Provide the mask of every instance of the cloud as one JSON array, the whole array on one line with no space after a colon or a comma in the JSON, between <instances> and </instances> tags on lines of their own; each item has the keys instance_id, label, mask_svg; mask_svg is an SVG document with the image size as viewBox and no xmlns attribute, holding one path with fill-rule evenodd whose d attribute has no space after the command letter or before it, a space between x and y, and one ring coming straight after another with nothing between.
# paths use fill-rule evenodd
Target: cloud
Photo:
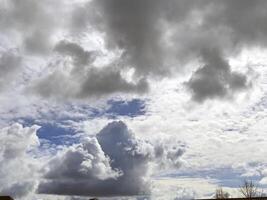
<instances>
[{"instance_id":1,"label":"cloud","mask_svg":"<svg viewBox=\"0 0 267 200\"><path fill-rule=\"evenodd\" d=\"M102 0L85 1L68 3L63 0L55 2L50 0L39 2L27 0L23 3L13 0L2 5L3 12L0 24L5 35L10 31L15 31L10 37L23 52L35 56L41 56L45 61L47 52L53 55L61 54L61 62L66 61L66 56L71 57L74 66L73 73L79 72L80 76L64 76L58 66L54 66L56 74L48 75L47 80L42 79L36 88L37 93L44 97L61 96L62 99L75 97L83 99L92 96L104 96L119 93L143 93L148 92L150 78L172 76L191 67L187 64L200 58L207 65L197 71L202 74L204 70L210 73L214 73L214 67L207 62L215 57L207 53L203 59L203 49L218 49L220 59L226 61L229 57L238 55L244 48L265 47L266 43L265 35L267 30L265 23L267 17L264 11L267 4L261 0L257 0L252 3L247 0L234 2L222 1L218 2L210 1L200 2L191 0L185 1L168 0L164 3L158 0L112 0L108 1ZM210 92L213 97L225 99L226 94L234 92L224 90L230 86L228 80L214 83L214 88L202 87L198 91L202 90L203 94L197 94L193 92L193 100L204 101L206 94ZM111 59L107 66L112 66L110 70L92 70L91 66L96 59L103 60L103 51L118 54L115 62ZM233 80L237 84L244 84L247 74L224 73L224 78ZM78 44L84 44L89 40L96 40L94 34L98 36L105 47L104 51L101 44L96 45L88 51ZM128 81L121 75L127 70L133 70L133 81ZM248 88L246 87L235 87L235 93ZM28 84L35 88L36 81L32 81ZM53 89L49 82L58 86ZM58 79L64 79L62 84L58 83ZM45 77L45 69L41 74ZM216 95L213 90L219 90ZM119 49L121 53L114 53ZM80 90L78 95L74 91ZM50 63L44 68L49 68ZM248 10L252 14L248 16ZM241 10L237 8L241 5Z\"/></svg>"},{"instance_id":2,"label":"cloud","mask_svg":"<svg viewBox=\"0 0 267 200\"><path fill-rule=\"evenodd\" d=\"M75 181L75 179L95 179L104 180L110 178L115 178L119 176L119 172L112 170L109 164L110 161L108 157L105 156L100 146L95 138L91 138L93 139L88 139L83 143L66 150L63 154L63 156L59 158L54 158L50 163L50 170L45 176L45 178L50 179L58 179L68 177L69 181ZM63 164L66 167L62 168Z\"/></svg>"},{"instance_id":3,"label":"cloud","mask_svg":"<svg viewBox=\"0 0 267 200\"><path fill-rule=\"evenodd\" d=\"M6 52L1 53L0 58L0 72L1 70L0 77L0 89L4 89L11 85L12 82L20 68L21 60L20 56L18 55L14 52L10 51L6 51Z\"/></svg>"},{"instance_id":4,"label":"cloud","mask_svg":"<svg viewBox=\"0 0 267 200\"><path fill-rule=\"evenodd\" d=\"M151 75L156 75L165 76L173 71L179 71L184 68L184 65L193 61L199 58L207 62L214 59L214 55L206 53L205 58L203 58L203 49L218 49L219 55L217 59L226 61L229 56L234 56L241 52L244 48L248 48L262 46L266 46L265 34L267 29L264 23L267 17L265 12L266 2L259 0L252 3L248 0L233 2L223 1L219 2L209 1L200 2L192 1L178 1L169 0L165 2L147 0L145 1L131 1L114 0L110 1L93 1L90 6L97 11L98 18L94 24L96 28L105 33L107 47L113 49L117 47L121 48L124 52L121 58L125 67L134 67L136 75L146 76ZM246 74L232 73L225 72L222 78L228 80L219 82L211 79L203 80L198 89L198 95L196 91L196 80L192 77L192 85L195 89L193 93L193 99L199 101L204 101L206 96L225 99L228 94L233 93L233 87L236 92L247 89L246 84ZM205 63L206 67L198 70L197 74L204 77L203 73L213 73L217 71L213 65L219 63ZM231 71L230 65L227 69ZM229 83L231 88L228 91ZM254 14L249 14L248 10Z\"/></svg>"},{"instance_id":5,"label":"cloud","mask_svg":"<svg viewBox=\"0 0 267 200\"><path fill-rule=\"evenodd\" d=\"M27 51L33 55L36 54L44 54L48 53L51 49L51 43L49 34L48 34L43 31L37 30L35 31L34 31L25 37L24 42L24 47Z\"/></svg>"},{"instance_id":6,"label":"cloud","mask_svg":"<svg viewBox=\"0 0 267 200\"><path fill-rule=\"evenodd\" d=\"M25 0L23 3L19 1L15 0L3 2L1 7L3 11L2 18L3 20L0 21L0 25L4 32L12 31L18 34L13 34L13 40L17 38L17 45L20 43L23 48L27 51L32 54L42 54L46 53L51 49L52 41L51 39L57 28L61 27L62 22L59 17L56 21L54 16L59 16L62 14L61 9L63 7L62 1L57 3L49 0L46 0L41 2L37 2L33 0ZM57 12L54 12L54 10L57 6Z\"/></svg>"},{"instance_id":7,"label":"cloud","mask_svg":"<svg viewBox=\"0 0 267 200\"><path fill-rule=\"evenodd\" d=\"M187 188L178 187L177 190L177 194L175 195L177 195L174 200L185 200L194 199L196 196L196 192L191 189Z\"/></svg>"},{"instance_id":8,"label":"cloud","mask_svg":"<svg viewBox=\"0 0 267 200\"><path fill-rule=\"evenodd\" d=\"M38 80L33 85L31 89L33 92L39 94L44 97L74 98L80 99L105 96L117 93L136 93L140 94L145 93L148 89L148 83L146 79L140 79L135 82L127 80L122 74L119 68L111 66L99 68L94 67L93 64L94 58L96 53L84 50L81 46L75 43L64 41L60 41L55 47L55 51L56 51L64 56L70 56L73 60L69 64L71 65L70 69L66 71L67 67L64 62L61 68L55 65L56 69L54 71Z\"/></svg>"},{"instance_id":9,"label":"cloud","mask_svg":"<svg viewBox=\"0 0 267 200\"><path fill-rule=\"evenodd\" d=\"M60 53L61 54L65 55L70 56L73 58L75 67L76 66L81 66L91 64L94 59L94 52L90 52L85 50L79 45L75 43L62 40L64 41L61 41L57 44L56 45L54 49L55 49L55 51Z\"/></svg>"},{"instance_id":10,"label":"cloud","mask_svg":"<svg viewBox=\"0 0 267 200\"><path fill-rule=\"evenodd\" d=\"M141 94L147 91L148 89L148 83L145 79L141 79L135 83L130 82L124 79L119 71L115 69L109 68L105 69L94 69L90 70L87 76L85 81L82 86L79 96L82 97L99 96L116 93L137 93Z\"/></svg>"},{"instance_id":11,"label":"cloud","mask_svg":"<svg viewBox=\"0 0 267 200\"><path fill-rule=\"evenodd\" d=\"M237 72L232 72L230 66L227 61L223 59L216 49L212 49L210 50L204 50L202 55L205 65L197 70L186 84L192 92L194 101L202 102L208 99L212 99L216 98L221 99L228 98L232 97L235 92L249 88L249 83L246 76Z\"/></svg>"},{"instance_id":12,"label":"cloud","mask_svg":"<svg viewBox=\"0 0 267 200\"><path fill-rule=\"evenodd\" d=\"M143 1L139 0L135 1L128 1L116 0L106 1L100 0L102 1L94 1L93 4L103 17L103 23L99 26L103 27L107 38L106 43L111 47L117 46L125 51L123 57L128 64L133 66L137 70L136 72L140 74L159 74L164 72L163 60L164 54L161 42L161 29L157 26L159 25L158 20L160 16L160 11L162 3L158 0L154 1L149 0Z\"/></svg>"},{"instance_id":13,"label":"cloud","mask_svg":"<svg viewBox=\"0 0 267 200\"><path fill-rule=\"evenodd\" d=\"M263 0L257 0L253 2L247 0L243 1L239 0L234 2L226 1L217 2L211 6L212 10L216 7L219 9L215 10L217 11L213 10L208 14L205 21L205 25L210 28L223 28L224 30L228 29L227 32L231 37L232 42L237 46L241 47L248 46L266 46L266 39L265 35L267 31L267 25L263 22L267 19L267 15L264 11L267 5L267 2ZM250 14L247 12L250 11Z\"/></svg>"},{"instance_id":14,"label":"cloud","mask_svg":"<svg viewBox=\"0 0 267 200\"><path fill-rule=\"evenodd\" d=\"M112 122L105 127L97 134L95 138L87 139L84 143L71 147L53 159L48 166L49 168L38 188L39 193L68 195L93 196L124 196L148 194L150 191L149 171L153 165L171 165L177 167L179 159L183 152L179 147L175 148L171 145L167 148L159 148L160 145L154 145L148 142L136 138L123 122Z\"/></svg>"},{"instance_id":15,"label":"cloud","mask_svg":"<svg viewBox=\"0 0 267 200\"><path fill-rule=\"evenodd\" d=\"M173 34L178 35L181 33L174 31L185 25L194 23L193 12L201 10L208 4L204 3L202 4L192 0L187 1L183 0L182 1L168 0L164 2L157 0L138 0L134 1L128 0L113 0L109 1L102 0L89 2L88 7L97 17L88 16L88 20L92 26L104 34L105 43L108 49L120 48L123 52L120 58L125 68L134 67L136 76L155 76L163 77L168 76L173 68L180 68L178 60L183 58L180 56L176 58L181 52L185 55L186 49L189 49L187 42L191 43L192 38L187 38L186 41L182 41L188 36L188 32L183 32L183 39L175 42ZM189 55L193 54L193 49L190 49ZM202 13L197 17L202 17Z\"/></svg>"},{"instance_id":16,"label":"cloud","mask_svg":"<svg viewBox=\"0 0 267 200\"><path fill-rule=\"evenodd\" d=\"M34 189L35 185L33 181L20 181L22 182L15 183L7 187L4 187L4 185L2 191L1 189L1 194L4 194L8 196L12 196L14 198L19 198L27 196L30 192L34 191Z\"/></svg>"},{"instance_id":17,"label":"cloud","mask_svg":"<svg viewBox=\"0 0 267 200\"><path fill-rule=\"evenodd\" d=\"M170 66L170 61L167 60L175 55L172 48L169 48L169 39L166 34L171 30L176 27L178 23L182 22L195 6L193 2L180 1L168 0L164 3L158 0L148 0L144 1L140 0L134 1L113 0L109 1L101 0L99 1L93 1L88 5L89 9L92 9L92 12L97 11L95 15L98 19L92 17L89 20L94 27L105 34L104 38L106 45L109 49L120 48L124 52L120 58L125 68L126 67L134 67L136 75L145 76L151 75L162 76L169 74Z\"/></svg>"},{"instance_id":18,"label":"cloud","mask_svg":"<svg viewBox=\"0 0 267 200\"><path fill-rule=\"evenodd\" d=\"M1 175L0 184L0 193L3 195L10 195L16 198L20 198L25 196L30 193L34 192L37 178L37 174L38 166L35 160L29 152L35 149L39 145L39 141L37 135L36 137L37 126L33 126L28 128L24 128L19 124L14 124L9 127L4 128L0 130L1 135L0 146L0 177Z\"/></svg>"},{"instance_id":19,"label":"cloud","mask_svg":"<svg viewBox=\"0 0 267 200\"><path fill-rule=\"evenodd\" d=\"M75 74L71 72L68 73L58 70L46 76L39 80L37 80L35 85L30 89L35 93L47 98L51 97L79 99L92 98L110 95L118 93L133 93L142 94L148 90L148 84L146 80L142 79L135 83L130 82L124 79L121 74L117 69L110 68L100 69L92 68L83 72L86 74Z\"/></svg>"}]
</instances>

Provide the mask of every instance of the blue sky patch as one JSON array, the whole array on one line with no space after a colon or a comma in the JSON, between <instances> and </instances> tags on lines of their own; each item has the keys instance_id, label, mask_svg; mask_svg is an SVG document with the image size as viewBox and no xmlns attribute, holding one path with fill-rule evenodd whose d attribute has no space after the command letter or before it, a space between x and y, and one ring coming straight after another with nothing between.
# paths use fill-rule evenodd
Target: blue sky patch
<instances>
[{"instance_id":1,"label":"blue sky patch","mask_svg":"<svg viewBox=\"0 0 267 200\"><path fill-rule=\"evenodd\" d=\"M37 134L40 139L44 139L50 141L51 143L60 145L65 144L72 144L78 142L79 138L76 137L74 131L70 129L61 127L56 124L48 123L46 124L42 124L40 129L37 132Z\"/></svg>"},{"instance_id":2,"label":"blue sky patch","mask_svg":"<svg viewBox=\"0 0 267 200\"><path fill-rule=\"evenodd\" d=\"M56 116L59 114L55 112L53 116L51 113L43 113L42 117L38 119L28 118L21 118L14 120L26 126L38 125L42 127L36 132L41 141L44 140L56 145L71 144L75 143L79 141L79 134L77 134L75 130L71 129L68 125L68 121L79 121L83 119L75 117L74 118L68 117L64 117ZM109 100L107 103L107 108L99 109L84 105L75 108L76 112L78 110L86 116L83 120L100 117L104 117L115 118L119 116L123 116L134 117L146 114L145 113L145 101L138 99L134 99L129 101L117 100Z\"/></svg>"},{"instance_id":3,"label":"blue sky patch","mask_svg":"<svg viewBox=\"0 0 267 200\"><path fill-rule=\"evenodd\" d=\"M145 113L145 101L138 99L134 99L130 101L124 101L120 100L118 101L114 100L110 100L108 101L108 105L110 106L105 112L105 113L114 117L119 116L125 116L134 117L142 115L146 114Z\"/></svg>"},{"instance_id":4,"label":"blue sky patch","mask_svg":"<svg viewBox=\"0 0 267 200\"><path fill-rule=\"evenodd\" d=\"M38 125L42 127L37 131L37 136L39 137L40 141L44 140L49 142L52 144L61 145L65 144L66 145L75 143L79 141L78 135L77 135L75 131L69 128L63 126L59 126L64 124L64 122L57 122L59 123L51 122L52 123L46 122L42 122L29 118L24 118L19 120L19 122L25 126L27 126Z\"/></svg>"}]
</instances>

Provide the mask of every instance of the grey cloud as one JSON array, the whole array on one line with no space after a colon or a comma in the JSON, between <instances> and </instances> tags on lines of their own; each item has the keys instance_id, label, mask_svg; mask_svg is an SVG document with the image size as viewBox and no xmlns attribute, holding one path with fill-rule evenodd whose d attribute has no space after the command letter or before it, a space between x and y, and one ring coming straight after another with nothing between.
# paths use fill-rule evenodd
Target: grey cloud
<instances>
[{"instance_id":1,"label":"grey cloud","mask_svg":"<svg viewBox=\"0 0 267 200\"><path fill-rule=\"evenodd\" d=\"M219 52L215 49L209 49L207 50L203 50L202 55L204 66L200 68L194 73L190 79L186 84L191 91L193 95L193 99L196 101L201 102L207 99L221 98L222 99L227 97L231 97L235 92L239 90L248 88L250 84L247 79L245 75L236 72L232 72L230 66L227 61L222 58Z\"/></svg>"},{"instance_id":2,"label":"grey cloud","mask_svg":"<svg viewBox=\"0 0 267 200\"><path fill-rule=\"evenodd\" d=\"M1 191L1 194L13 196L11 197L15 198L21 198L26 196L29 192L34 191L34 183L32 182L26 182L20 181L22 182L16 183L12 185L7 188L3 188Z\"/></svg>"},{"instance_id":3,"label":"grey cloud","mask_svg":"<svg viewBox=\"0 0 267 200\"><path fill-rule=\"evenodd\" d=\"M78 7L77 7L72 10L70 23L71 31L75 33L79 33L85 30L88 26L88 21L90 17L89 16L91 12L86 8L87 7L83 5ZM91 15L92 18L95 15Z\"/></svg>"},{"instance_id":4,"label":"grey cloud","mask_svg":"<svg viewBox=\"0 0 267 200\"><path fill-rule=\"evenodd\" d=\"M152 73L164 67L159 60L167 57L165 55L175 53L168 49L164 49L165 42L161 42L165 39L169 42L174 42L176 47L175 51L183 51L181 53L189 48L192 40L197 43L194 47L190 48L190 54L195 54L194 50L195 46L197 51L201 48L207 48L212 47L216 40L224 40L219 44L222 51L226 50L229 51L228 43L232 43L230 48L249 45L255 46L265 44L265 34L267 30L266 23L267 14L264 11L267 5L264 0L257 0L252 2L248 0L228 1L221 1L215 2L210 0L200 1L191 0L185 1L168 0L163 2L157 0L133 1L113 0L109 1L103 0L98 1L94 1L90 6L97 10L97 14L102 20L102 24L98 19L96 26L107 34L107 44L116 45L124 49L126 53L134 62L139 70L147 71ZM182 34L179 41L172 41L173 38L166 38L166 34L170 30L178 30L178 32L174 32L176 36ZM156 60L160 68L151 64ZM161 52L163 56L157 54ZM195 36L193 32L197 33ZM220 35L217 33L224 33ZM204 44L202 40L206 41Z\"/></svg>"},{"instance_id":5,"label":"grey cloud","mask_svg":"<svg viewBox=\"0 0 267 200\"><path fill-rule=\"evenodd\" d=\"M31 90L35 93L39 94L44 97L71 98L92 98L99 97L116 93L136 93L140 94L145 93L148 89L148 83L146 79L142 78L139 81L137 78L136 82L128 81L123 77L119 68L111 66L99 68L94 67L93 63L96 53L84 50L81 46L75 43L64 41L62 41L56 45L55 50L56 51L64 56L71 56L73 61L71 70L67 71L56 66L56 70L48 75L47 75L36 81Z\"/></svg>"},{"instance_id":6,"label":"grey cloud","mask_svg":"<svg viewBox=\"0 0 267 200\"><path fill-rule=\"evenodd\" d=\"M162 5L161 1L155 0L157 1L148 0L144 1L140 0L133 1L127 0L126 1L120 0L113 0L109 1L101 0L93 2L93 8L97 10L100 14L100 18L103 18L102 24L97 23L96 26L99 26L101 30L105 30L107 40L106 41L108 46L111 47L117 46L123 49L124 51L123 59L131 66L135 67L138 74L160 74L166 71L162 62L164 53L162 48L161 39L161 30L158 23L161 5Z\"/></svg>"},{"instance_id":7,"label":"grey cloud","mask_svg":"<svg viewBox=\"0 0 267 200\"><path fill-rule=\"evenodd\" d=\"M252 2L248 0L223 1L168 0L164 1L156 0L95 0L83 3L78 6L73 4L74 9L66 9L67 4L62 1L46 0L42 1L26 0L22 3L17 0L11 0L3 13L0 25L3 30L16 30L22 38L23 47L32 54L36 53L43 54L52 50L54 45L52 39L58 29L67 35L75 30L75 34L69 36L82 42L81 35L89 30L101 32L107 48L111 51L118 48L124 51L116 62L120 65L114 69L103 70L89 69L96 55L95 52L87 51L77 44L66 40L58 43L54 49L60 54L72 57L74 65L79 66L73 72L80 71L80 76L68 76L70 82L64 79L63 83L70 86L70 90L64 90L61 96L81 98L92 96L99 88L99 92L94 96L117 93L142 93L147 91L148 85L147 80L152 76L165 77L183 69L184 65L200 57L204 61L210 58L202 58L202 49L219 49L221 60L226 60L230 56L236 56L243 48L258 47L266 47L266 41L267 27L265 22L267 18L266 10L267 4L265 0L256 0ZM214 83L211 94L217 98L223 97L227 94L239 91L244 83L245 75L229 73L225 73L225 78L229 80L218 83L214 80L208 80ZM119 74L125 69L134 68L134 83L128 82ZM47 93L42 93L43 87L39 88L43 96L60 96L60 92L53 92L49 83L42 80L41 82L48 85L45 89ZM198 93L204 92L202 96L207 96L208 90L200 86ZM214 73L213 67L207 63L205 70ZM73 84L78 87L79 93L71 92ZM90 73L99 75L94 79ZM199 73L203 73L204 69L199 69ZM218 95L212 91L218 90ZM106 79L106 83L99 80ZM115 77L118 81L111 80ZM51 74L50 78L55 76ZM232 88L228 89L230 84Z\"/></svg>"},{"instance_id":8,"label":"grey cloud","mask_svg":"<svg viewBox=\"0 0 267 200\"><path fill-rule=\"evenodd\" d=\"M96 1L91 2L90 7L96 11L95 14L98 18L92 16L93 25L106 34L106 43L108 48L118 47L125 51L121 58L122 59L126 67L134 67L136 71L136 75L150 75L163 76L170 75L170 70L175 64L178 69L178 63L173 64L171 60L176 60L177 55L182 53L177 51L184 51L184 49L188 48L186 42L182 41L174 41L170 36L173 31L182 24L190 24L192 20L188 21L194 10L201 10L206 6L208 2L201 3L191 0L187 1L183 0L179 1L173 0L167 0L163 2L159 0L138 0L134 1L128 0L114 0L108 1L104 0ZM192 38L188 38L188 43ZM184 34L187 35L188 31ZM182 59L180 56L178 59Z\"/></svg>"},{"instance_id":9,"label":"grey cloud","mask_svg":"<svg viewBox=\"0 0 267 200\"><path fill-rule=\"evenodd\" d=\"M148 89L148 84L146 80L144 79L139 80L137 83L132 83L124 79L119 71L115 69L109 68L105 69L93 69L88 72L86 79L83 83L79 96L84 98L86 97L95 96L99 96L116 93L137 93L141 94L147 91Z\"/></svg>"},{"instance_id":10,"label":"grey cloud","mask_svg":"<svg viewBox=\"0 0 267 200\"><path fill-rule=\"evenodd\" d=\"M11 51L6 51L8 52L3 52L0 56L0 72L1 70L0 77L0 89L2 89L8 87L12 82L16 74L19 70L20 69L21 59L16 53Z\"/></svg>"},{"instance_id":11,"label":"grey cloud","mask_svg":"<svg viewBox=\"0 0 267 200\"><path fill-rule=\"evenodd\" d=\"M32 92L39 94L44 97L73 98L73 99L80 98L92 98L99 97L107 95L111 95L115 93L137 93L142 94L148 90L148 84L146 80L142 79L136 83L129 82L122 77L120 72L116 69L110 68L100 69L93 68L81 71L86 74L75 74L75 70L67 74L61 71L56 71L49 75L37 81L37 83L31 89Z\"/></svg>"},{"instance_id":12,"label":"grey cloud","mask_svg":"<svg viewBox=\"0 0 267 200\"><path fill-rule=\"evenodd\" d=\"M205 22L205 26L215 29L221 27L229 30L228 34L231 35L232 42L236 45L240 45L241 47L249 45L250 46L266 46L266 40L267 26L265 22L267 18L267 14L265 10L267 6L267 2L263 0L250 1L248 0L239 0L235 1L224 1L216 2L213 6L214 11L209 13L206 17Z\"/></svg>"},{"instance_id":13,"label":"grey cloud","mask_svg":"<svg viewBox=\"0 0 267 200\"><path fill-rule=\"evenodd\" d=\"M86 65L92 63L93 59L95 58L94 54L96 53L94 52L85 51L80 45L79 45L75 43L66 41L60 41L55 47L55 51L56 51L64 55L67 55L73 57L74 61L74 64L79 66L82 65Z\"/></svg>"},{"instance_id":14,"label":"grey cloud","mask_svg":"<svg viewBox=\"0 0 267 200\"><path fill-rule=\"evenodd\" d=\"M25 36L24 43L24 48L29 52L32 54L47 54L51 49L51 45L52 45L50 40L48 36L49 34L44 31L40 31L38 30L31 33L29 35Z\"/></svg>"},{"instance_id":15,"label":"grey cloud","mask_svg":"<svg viewBox=\"0 0 267 200\"><path fill-rule=\"evenodd\" d=\"M73 96L76 92L78 89L76 85L73 81L71 76L62 72L63 71L57 70L52 73L38 79L36 81L33 85L30 86L29 91L39 95L46 98L69 98Z\"/></svg>"},{"instance_id":16,"label":"grey cloud","mask_svg":"<svg viewBox=\"0 0 267 200\"><path fill-rule=\"evenodd\" d=\"M226 57L235 55L245 47L249 47L266 46L266 22L267 16L265 11L267 4L265 1L259 0L251 2L247 0L231 2L232 1L178 1L168 0L163 3L159 1L128 1L116 0L104 1L93 1L92 5L102 17L102 23L97 22L96 27L105 32L107 40L108 47L116 46L122 48L125 52L121 58L125 61L125 65L134 66L137 74L157 74L164 75L174 68L178 69L186 62L197 59L202 49L210 49L217 48L221 53L222 60L226 60ZM231 93L240 91L238 89L245 89L246 79L245 75L234 73L229 73L225 70L223 79L227 79L226 81L222 81L200 79L202 83L198 86L194 77L192 77L192 87L194 87L195 95L193 99L200 101L204 101L206 96L216 97L219 98ZM203 73L215 74L216 66L212 64L207 64L205 68L199 69L198 76L205 76ZM214 58L201 58L205 60ZM231 68L228 64L228 72Z\"/></svg>"},{"instance_id":17,"label":"grey cloud","mask_svg":"<svg viewBox=\"0 0 267 200\"><path fill-rule=\"evenodd\" d=\"M97 157L95 152L83 145L79 145L75 148L73 147L65 153L53 160L49 166L49 170L44 177L45 178L40 184L38 190L39 193L90 196L128 196L133 195L148 194L150 190L149 174L148 171L152 162L157 166L160 162L164 163L167 159L177 161L180 157L182 153L174 153L176 157L167 157L169 149L177 152L181 152L181 149L178 148L174 150L171 145L167 148L163 149L163 153L159 155L155 153L157 147L150 143L136 138L123 122L112 122L102 129L96 136L95 140L95 145L99 146L97 154L101 153L109 161L109 165L101 166L105 169L113 170L117 176L100 179L95 172L93 168L87 168L89 176L80 176L80 169L83 162L88 163L93 160L91 158ZM99 161L95 161L91 163L97 165ZM67 153L70 151L74 152L71 154ZM88 154L93 156L83 156Z\"/></svg>"},{"instance_id":18,"label":"grey cloud","mask_svg":"<svg viewBox=\"0 0 267 200\"><path fill-rule=\"evenodd\" d=\"M47 18L48 10L49 6L48 2L52 3L50 2L52 1L37 2L39 1L30 0L26 0L22 2L18 0L12 0L5 4L8 4L6 8L5 9L6 13L5 17L5 21L1 21L6 24L4 25L9 27L11 26L14 28L19 28L22 30L32 29L35 26L41 27L39 26L46 27L51 26L50 21L46 20L49 19L49 20L52 18Z\"/></svg>"},{"instance_id":19,"label":"grey cloud","mask_svg":"<svg viewBox=\"0 0 267 200\"><path fill-rule=\"evenodd\" d=\"M21 40L22 47L28 52L32 54L42 54L47 53L51 50L52 42L51 37L52 39L53 35L58 29L63 27L63 22L61 16L63 12L62 8L64 4L60 1L56 1L46 0L42 1L28 0L23 1L15 0L11 0L9 1L5 1L0 7L3 11L1 16L0 25L3 32L8 31L12 31L18 35L18 41Z\"/></svg>"}]
</instances>

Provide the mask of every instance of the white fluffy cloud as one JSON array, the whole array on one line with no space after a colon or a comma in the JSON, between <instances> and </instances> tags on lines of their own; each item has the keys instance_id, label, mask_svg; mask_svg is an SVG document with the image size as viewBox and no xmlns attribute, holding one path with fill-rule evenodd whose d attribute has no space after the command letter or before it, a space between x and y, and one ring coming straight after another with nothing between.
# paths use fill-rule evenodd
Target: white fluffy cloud
<instances>
[{"instance_id":1,"label":"white fluffy cloud","mask_svg":"<svg viewBox=\"0 0 267 200\"><path fill-rule=\"evenodd\" d=\"M16 198L22 198L34 192L37 181L37 177L38 163L36 159L31 155L31 151L35 149L39 145L39 141L37 135L36 137L36 132L39 127L35 126L26 128L24 128L19 124L14 124L8 127L1 129L0 133L1 137L0 146L0 177L1 175L0 184L0 193L4 195L10 195Z\"/></svg>"}]
</instances>

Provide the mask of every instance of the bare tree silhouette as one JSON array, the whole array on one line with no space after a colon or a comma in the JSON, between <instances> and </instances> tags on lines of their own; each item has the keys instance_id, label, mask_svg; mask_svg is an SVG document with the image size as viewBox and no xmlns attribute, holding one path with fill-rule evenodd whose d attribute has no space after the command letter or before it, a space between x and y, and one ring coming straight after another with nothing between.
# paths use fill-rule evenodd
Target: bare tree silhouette
<instances>
[{"instance_id":1,"label":"bare tree silhouette","mask_svg":"<svg viewBox=\"0 0 267 200\"><path fill-rule=\"evenodd\" d=\"M251 181L245 180L244 181L243 186L242 184L239 188L239 191L244 198L251 199L254 197L262 197L264 193L262 192L264 191L260 191L257 185L254 184L252 180Z\"/></svg>"},{"instance_id":2,"label":"bare tree silhouette","mask_svg":"<svg viewBox=\"0 0 267 200\"><path fill-rule=\"evenodd\" d=\"M231 195L227 192L223 191L223 189L222 188L218 188L217 190L216 188L215 199L228 199L230 196Z\"/></svg>"}]
</instances>

